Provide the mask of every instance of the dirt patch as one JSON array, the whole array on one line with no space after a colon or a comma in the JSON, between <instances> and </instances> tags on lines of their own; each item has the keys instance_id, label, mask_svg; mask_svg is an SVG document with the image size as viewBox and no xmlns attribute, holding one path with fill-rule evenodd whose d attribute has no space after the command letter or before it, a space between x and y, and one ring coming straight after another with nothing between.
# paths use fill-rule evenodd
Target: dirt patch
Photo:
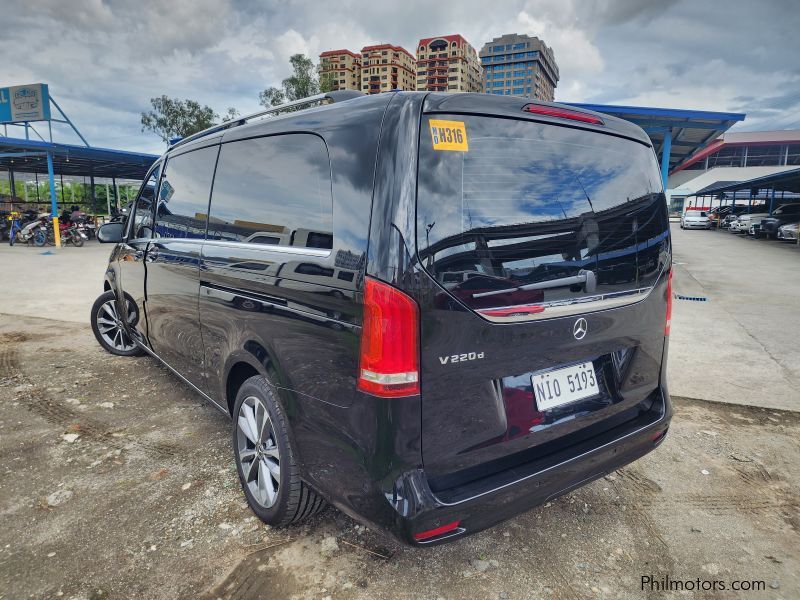
<instances>
[{"instance_id":1,"label":"dirt patch","mask_svg":"<svg viewBox=\"0 0 800 600\"><path fill-rule=\"evenodd\" d=\"M427 549L409 549L361 526L331 507L302 526L277 531L261 524L243 504L229 446L229 421L149 358L117 358L102 352L86 326L0 316L0 524L0 598L173 598L465 598L642 598L641 577L720 580L763 579L767 591L753 597L800 598L800 541L798 537L800 476L800 414L674 398L676 413L667 441L654 453L606 477L489 530L450 545ZM700 598L731 597L726 594L698 594Z\"/></svg>"}]
</instances>

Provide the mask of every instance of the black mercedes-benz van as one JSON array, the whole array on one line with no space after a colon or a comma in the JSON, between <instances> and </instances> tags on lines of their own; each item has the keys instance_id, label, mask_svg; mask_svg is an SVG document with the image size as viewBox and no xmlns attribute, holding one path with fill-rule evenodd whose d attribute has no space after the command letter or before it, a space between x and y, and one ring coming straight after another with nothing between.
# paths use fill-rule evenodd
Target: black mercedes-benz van
<instances>
[{"instance_id":1,"label":"black mercedes-benz van","mask_svg":"<svg viewBox=\"0 0 800 600\"><path fill-rule=\"evenodd\" d=\"M663 440L672 414L665 379L671 304L671 251L666 202L653 149L643 130L628 122L576 108L480 94L332 92L227 123L177 142L153 166L125 222L102 226L99 239L116 243L106 274L105 291L92 308L92 327L101 346L118 355L150 353L232 419L232 444L243 491L252 510L267 523L286 526L315 513L326 500L359 521L416 545L429 545L471 534L587 483L646 454Z\"/></svg>"}]
</instances>

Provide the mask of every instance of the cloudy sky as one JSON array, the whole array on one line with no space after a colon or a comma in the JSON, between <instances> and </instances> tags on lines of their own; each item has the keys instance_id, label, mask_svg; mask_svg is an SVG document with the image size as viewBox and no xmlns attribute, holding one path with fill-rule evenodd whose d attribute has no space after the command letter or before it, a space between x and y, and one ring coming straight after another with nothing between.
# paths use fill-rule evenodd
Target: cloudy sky
<instances>
[{"instance_id":1,"label":"cloudy sky","mask_svg":"<svg viewBox=\"0 0 800 600\"><path fill-rule=\"evenodd\" d=\"M244 113L258 109L257 93L288 75L288 56L299 51L316 58L321 50L344 48L359 50L363 45L381 42L401 44L413 53L419 38L454 33L462 33L477 49L497 35L513 32L537 35L553 48L562 75L556 91L556 100L747 112L747 120L736 128L752 130L800 128L800 9L792 0L586 0L437 0L311 2L306 0L3 0L0 86L39 82L49 83L51 92L92 145L161 153L164 144L153 134L140 132L140 113L149 108L149 98L163 94L195 99L221 112L229 105Z\"/></svg>"}]
</instances>

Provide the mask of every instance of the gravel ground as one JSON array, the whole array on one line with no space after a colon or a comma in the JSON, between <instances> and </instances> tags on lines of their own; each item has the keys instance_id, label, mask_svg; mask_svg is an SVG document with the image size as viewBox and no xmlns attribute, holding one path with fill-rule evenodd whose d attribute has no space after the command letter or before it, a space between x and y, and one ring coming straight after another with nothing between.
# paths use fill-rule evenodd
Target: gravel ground
<instances>
[{"instance_id":1,"label":"gravel ground","mask_svg":"<svg viewBox=\"0 0 800 600\"><path fill-rule=\"evenodd\" d=\"M668 439L655 452L628 467L492 529L450 545L421 550L402 547L329 508L303 526L278 531L260 524L244 504L231 457L228 418L201 400L151 358L114 358L98 348L87 325L0 315L0 598L370 598L752 598L800 598L800 501L800 414L674 398L676 413ZM678 580L763 581L765 590L755 592L642 592L641 576Z\"/></svg>"}]
</instances>

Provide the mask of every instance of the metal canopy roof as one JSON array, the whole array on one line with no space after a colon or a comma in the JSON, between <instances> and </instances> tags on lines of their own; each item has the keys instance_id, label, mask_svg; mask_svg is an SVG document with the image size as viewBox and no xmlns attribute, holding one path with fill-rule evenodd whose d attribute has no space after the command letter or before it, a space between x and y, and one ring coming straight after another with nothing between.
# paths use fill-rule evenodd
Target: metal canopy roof
<instances>
[{"instance_id":1,"label":"metal canopy roof","mask_svg":"<svg viewBox=\"0 0 800 600\"><path fill-rule=\"evenodd\" d=\"M48 173L46 155L49 150L53 153L54 172L58 174L80 176L88 176L125 179L143 179L149 168L158 157L154 155L109 149L4 137L0 136L0 170L11 170L28 173Z\"/></svg>"},{"instance_id":2,"label":"metal canopy roof","mask_svg":"<svg viewBox=\"0 0 800 600\"><path fill-rule=\"evenodd\" d=\"M694 195L709 195L744 190L750 190L773 189L777 192L787 192L800 193L800 168L797 168L743 181L735 182L719 182L695 193Z\"/></svg>"},{"instance_id":3,"label":"metal canopy roof","mask_svg":"<svg viewBox=\"0 0 800 600\"><path fill-rule=\"evenodd\" d=\"M746 115L741 113L715 112L690 110L578 103L564 103L566 104L607 114L630 121L643 128L652 141L656 153L660 158L666 132L671 132L671 146L669 154L669 168L670 172L714 140L736 123L744 120Z\"/></svg>"},{"instance_id":4,"label":"metal canopy roof","mask_svg":"<svg viewBox=\"0 0 800 600\"><path fill-rule=\"evenodd\" d=\"M713 183L698 190L690 195L695 196L702 196L707 194L711 194L715 191L720 187L725 187L731 185L739 184L741 182L738 180L727 180L723 181L718 181Z\"/></svg>"}]
</instances>

